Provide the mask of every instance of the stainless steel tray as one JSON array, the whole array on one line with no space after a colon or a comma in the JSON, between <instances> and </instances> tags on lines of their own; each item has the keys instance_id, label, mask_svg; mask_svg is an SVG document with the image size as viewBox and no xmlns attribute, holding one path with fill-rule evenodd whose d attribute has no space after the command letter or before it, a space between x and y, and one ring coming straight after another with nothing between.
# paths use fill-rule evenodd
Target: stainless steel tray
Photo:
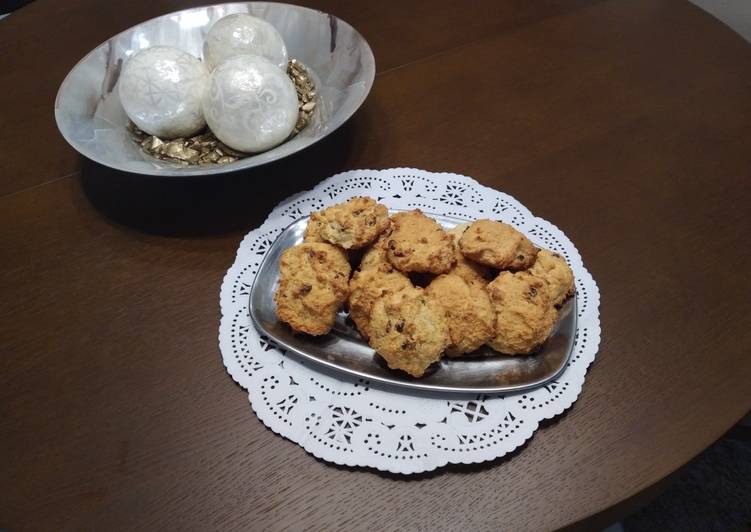
<instances>
[{"instance_id":1,"label":"stainless steel tray","mask_svg":"<svg viewBox=\"0 0 751 532\"><path fill-rule=\"evenodd\" d=\"M317 337L294 333L287 325L278 320L273 295L278 282L280 256L284 250L302 242L308 218L298 220L285 229L270 248L261 264L250 293L250 316L257 329L277 344L305 358L334 369L370 380L408 388L444 392L473 393L496 393L518 391L539 387L559 376L564 370L573 350L576 327L576 298L571 298L560 311L559 319L551 336L539 353L526 356L503 356L486 347L481 349L473 356L454 359L444 358L424 377L415 379L401 373L392 371L350 324L346 312L340 312L333 330L325 336ZM465 221L440 215L428 214L447 229Z\"/></svg>"}]
</instances>

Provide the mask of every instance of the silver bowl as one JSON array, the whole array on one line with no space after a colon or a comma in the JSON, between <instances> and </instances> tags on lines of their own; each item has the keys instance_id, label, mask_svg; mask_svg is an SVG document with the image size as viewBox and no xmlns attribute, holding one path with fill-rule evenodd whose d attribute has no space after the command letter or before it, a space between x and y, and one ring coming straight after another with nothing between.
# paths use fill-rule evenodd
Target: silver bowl
<instances>
[{"instance_id":1,"label":"silver bowl","mask_svg":"<svg viewBox=\"0 0 751 532\"><path fill-rule=\"evenodd\" d=\"M163 176L207 175L246 169L281 159L313 144L341 126L361 106L372 86L375 74L375 61L368 43L352 26L334 16L315 10L287 4L264 2L245 2L220 4L180 11L155 18L124 31L94 49L76 65L62 82L55 101L55 116L58 127L66 141L85 157L104 165L127 172ZM136 51L156 45L172 45L201 58L204 37L214 22L232 13L249 13L273 24L284 38L290 57L298 59L310 69L320 97L311 123L295 137L268 151L222 165L184 166L154 158L144 153L130 137L126 128L128 119L120 103L116 87L123 62Z\"/></svg>"}]
</instances>

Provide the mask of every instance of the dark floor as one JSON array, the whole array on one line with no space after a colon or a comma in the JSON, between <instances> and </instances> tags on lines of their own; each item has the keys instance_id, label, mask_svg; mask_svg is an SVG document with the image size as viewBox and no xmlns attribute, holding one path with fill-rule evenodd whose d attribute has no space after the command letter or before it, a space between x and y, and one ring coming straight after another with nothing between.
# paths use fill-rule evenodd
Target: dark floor
<instances>
[{"instance_id":1,"label":"dark floor","mask_svg":"<svg viewBox=\"0 0 751 532\"><path fill-rule=\"evenodd\" d=\"M711 447L705 451L679 472L664 493L651 503L623 521L623 529L627 532L656 531L751 531L751 425L747 420L744 424L738 425Z\"/></svg>"},{"instance_id":2,"label":"dark floor","mask_svg":"<svg viewBox=\"0 0 751 532\"><path fill-rule=\"evenodd\" d=\"M31 2L33 0L0 0L0 14L5 14L10 13L23 6Z\"/></svg>"}]
</instances>

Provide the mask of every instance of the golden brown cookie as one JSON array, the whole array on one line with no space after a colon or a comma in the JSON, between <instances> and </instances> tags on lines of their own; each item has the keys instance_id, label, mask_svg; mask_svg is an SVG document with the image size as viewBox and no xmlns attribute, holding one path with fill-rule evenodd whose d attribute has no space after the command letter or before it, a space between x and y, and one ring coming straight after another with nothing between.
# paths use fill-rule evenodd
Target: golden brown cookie
<instances>
[{"instance_id":1,"label":"golden brown cookie","mask_svg":"<svg viewBox=\"0 0 751 532\"><path fill-rule=\"evenodd\" d=\"M461 253L470 259L485 265L504 270L523 270L529 268L534 262L538 251L528 238L508 224L490 220L477 220L470 225L461 237L459 244Z\"/></svg>"},{"instance_id":2,"label":"golden brown cookie","mask_svg":"<svg viewBox=\"0 0 751 532\"><path fill-rule=\"evenodd\" d=\"M550 295L552 303L557 306L561 305L565 300L574 294L575 288L574 276L571 269L563 257L557 253L552 252L542 248L539 252L535 263L528 271L532 274L547 281Z\"/></svg>"},{"instance_id":3,"label":"golden brown cookie","mask_svg":"<svg viewBox=\"0 0 751 532\"><path fill-rule=\"evenodd\" d=\"M381 263L368 263L359 271L355 272L349 284L349 294L348 303L350 316L363 336L367 338L371 336L370 322L372 309L376 300L383 296L405 289L413 288L410 280L384 259Z\"/></svg>"},{"instance_id":4,"label":"golden brown cookie","mask_svg":"<svg viewBox=\"0 0 751 532\"><path fill-rule=\"evenodd\" d=\"M449 343L449 329L443 314L443 309L427 297L421 288L407 288L380 298L374 303L371 318L371 329L370 344L386 361L390 368L402 370L415 377L420 377L430 365L440 359L441 355Z\"/></svg>"},{"instance_id":5,"label":"golden brown cookie","mask_svg":"<svg viewBox=\"0 0 751 532\"><path fill-rule=\"evenodd\" d=\"M319 212L313 212L309 217L303 240L307 243L323 243L327 242L322 238L321 232L324 222Z\"/></svg>"},{"instance_id":6,"label":"golden brown cookie","mask_svg":"<svg viewBox=\"0 0 751 532\"><path fill-rule=\"evenodd\" d=\"M375 241L378 237L389 225L387 208L368 197L355 197L346 202L334 205L320 212L312 213L305 236L306 241L315 241L319 239L339 246L345 249L358 249L366 246Z\"/></svg>"},{"instance_id":7,"label":"golden brown cookie","mask_svg":"<svg viewBox=\"0 0 751 532\"><path fill-rule=\"evenodd\" d=\"M454 238L454 253L456 260L456 265L448 272L457 275L469 282L479 283L485 286L492 278L492 272L490 268L486 266L473 261L464 256L460 251L459 246L459 240L471 223L467 223L459 224L446 232Z\"/></svg>"},{"instance_id":8,"label":"golden brown cookie","mask_svg":"<svg viewBox=\"0 0 751 532\"><path fill-rule=\"evenodd\" d=\"M391 232L386 239L386 255L388 260L398 269L403 272L426 272L438 274L447 272L455 263L453 251L453 240L436 221L424 215L418 208L412 211L397 213L391 218L392 222Z\"/></svg>"},{"instance_id":9,"label":"golden brown cookie","mask_svg":"<svg viewBox=\"0 0 751 532\"><path fill-rule=\"evenodd\" d=\"M451 357L459 356L476 350L494 337L495 313L492 309L488 295L483 285L475 281L467 281L456 274L443 274L434 279L426 290L427 297L443 307L446 320L449 328L450 344L446 350L446 354Z\"/></svg>"},{"instance_id":10,"label":"golden brown cookie","mask_svg":"<svg viewBox=\"0 0 751 532\"><path fill-rule=\"evenodd\" d=\"M495 325L495 336L487 343L491 348L502 353L511 355L532 353L539 349L549 336L557 319L557 313L549 297L547 282L527 272L501 272L495 280L488 284L487 289L492 306L496 314Z\"/></svg>"},{"instance_id":11,"label":"golden brown cookie","mask_svg":"<svg viewBox=\"0 0 751 532\"><path fill-rule=\"evenodd\" d=\"M338 247L324 243L303 243L283 251L281 256L279 285L274 295L279 319L290 325L294 330L314 335L322 335L328 333L333 326L337 312L347 297L349 276L351 269L345 253Z\"/></svg>"},{"instance_id":12,"label":"golden brown cookie","mask_svg":"<svg viewBox=\"0 0 751 532\"><path fill-rule=\"evenodd\" d=\"M382 264L391 264L386 257L386 250L385 245L389 230L387 229L371 246L366 249L359 264L359 269L362 270Z\"/></svg>"}]
</instances>

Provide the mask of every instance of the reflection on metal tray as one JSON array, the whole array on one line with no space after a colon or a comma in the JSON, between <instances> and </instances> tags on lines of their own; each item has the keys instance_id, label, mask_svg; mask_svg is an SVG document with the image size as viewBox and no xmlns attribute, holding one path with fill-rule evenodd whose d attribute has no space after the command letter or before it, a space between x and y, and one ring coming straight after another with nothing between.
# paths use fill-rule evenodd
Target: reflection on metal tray
<instances>
[{"instance_id":1,"label":"reflection on metal tray","mask_svg":"<svg viewBox=\"0 0 751 532\"><path fill-rule=\"evenodd\" d=\"M559 376L565 368L573 349L576 326L576 298L571 298L560 311L558 321L551 336L539 353L526 356L503 356L484 346L475 355L458 358L444 358L432 367L428 374L419 379L389 369L384 362L358 333L344 312L340 312L333 330L325 336L317 337L294 333L287 325L278 320L273 295L278 282L280 256L284 250L302 242L308 218L306 217L295 222L282 232L264 258L251 289L249 309L252 320L258 330L279 345L305 358L335 369L370 380L415 389L446 392L477 393L497 393L525 390L543 385ZM428 214L447 230L465 221L440 215Z\"/></svg>"}]
</instances>

